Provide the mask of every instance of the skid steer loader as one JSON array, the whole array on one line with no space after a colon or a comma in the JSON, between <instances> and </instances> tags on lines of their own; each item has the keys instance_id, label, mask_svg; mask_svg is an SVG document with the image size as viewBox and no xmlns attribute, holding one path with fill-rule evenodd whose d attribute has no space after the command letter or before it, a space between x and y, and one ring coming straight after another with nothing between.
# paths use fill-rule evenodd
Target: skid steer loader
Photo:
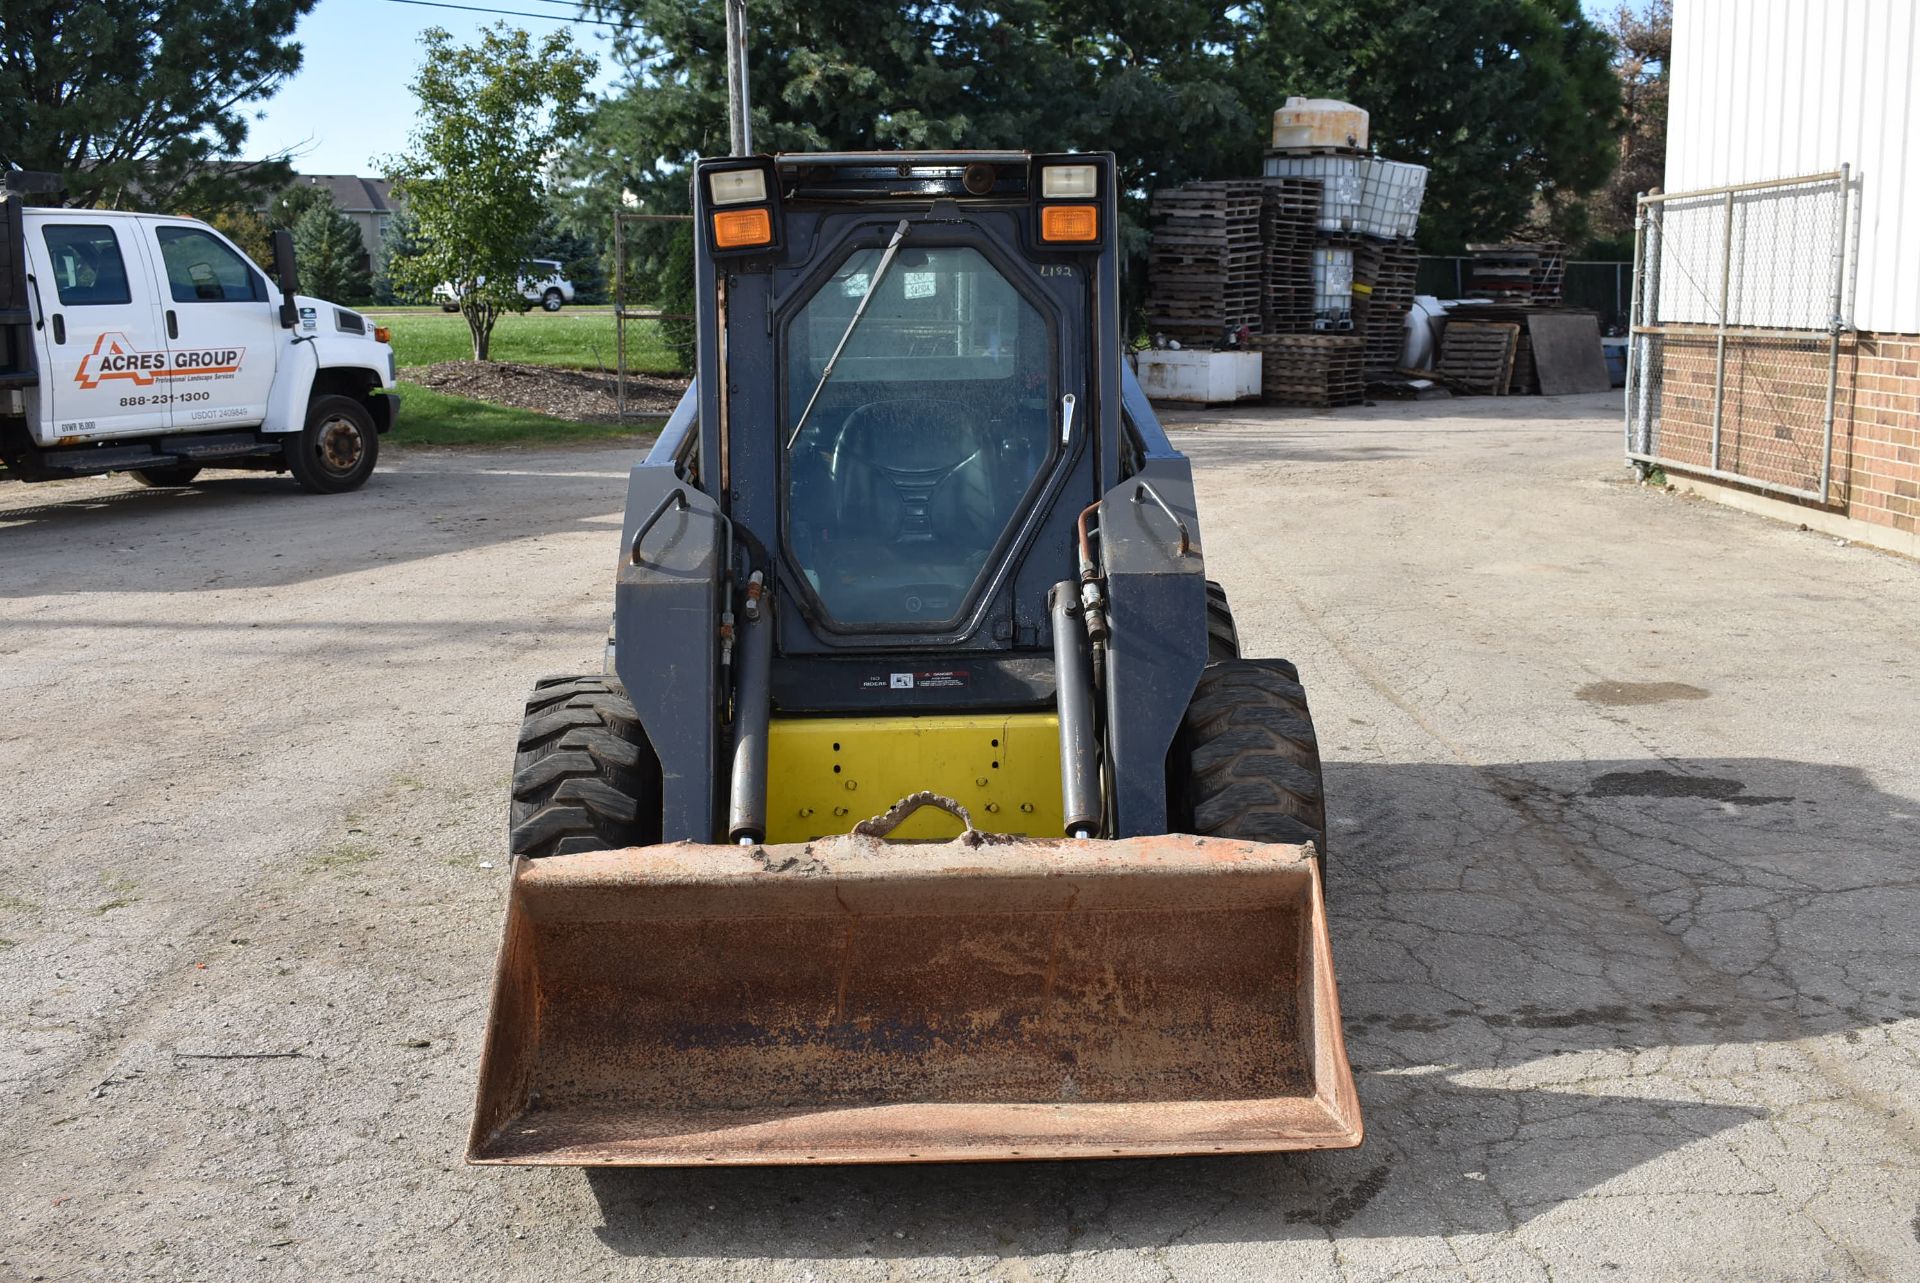
<instances>
[{"instance_id":1,"label":"skid steer loader","mask_svg":"<svg viewBox=\"0 0 1920 1283\"><path fill-rule=\"evenodd\" d=\"M1325 822L1317 750L1298 674L1285 661L1241 659L1223 592L1207 581L1188 462L1172 448L1122 357L1112 156L973 152L805 154L706 160L696 166L697 377L646 460L631 470L605 675L548 678L531 693L519 742L511 806L512 882L468 1155L476 1163L592 1165L806 1164L1165 1155L1354 1147L1362 1127L1342 1039L1321 885Z\"/></svg>"}]
</instances>

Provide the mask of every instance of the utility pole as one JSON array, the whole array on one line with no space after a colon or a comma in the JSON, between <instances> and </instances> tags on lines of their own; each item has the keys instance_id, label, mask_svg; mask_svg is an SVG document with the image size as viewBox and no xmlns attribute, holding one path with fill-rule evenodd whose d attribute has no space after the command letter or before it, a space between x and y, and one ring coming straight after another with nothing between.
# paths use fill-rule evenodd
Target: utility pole
<instances>
[{"instance_id":1,"label":"utility pole","mask_svg":"<svg viewBox=\"0 0 1920 1283\"><path fill-rule=\"evenodd\" d=\"M752 154L747 61L747 28L745 0L725 0L727 32L726 66L731 153L742 156Z\"/></svg>"}]
</instances>

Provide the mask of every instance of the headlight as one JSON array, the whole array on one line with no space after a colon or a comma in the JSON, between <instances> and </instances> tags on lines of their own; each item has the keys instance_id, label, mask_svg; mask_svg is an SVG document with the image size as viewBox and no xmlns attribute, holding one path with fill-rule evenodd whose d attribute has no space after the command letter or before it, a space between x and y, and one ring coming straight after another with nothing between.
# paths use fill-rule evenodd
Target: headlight
<instances>
[{"instance_id":1,"label":"headlight","mask_svg":"<svg viewBox=\"0 0 1920 1283\"><path fill-rule=\"evenodd\" d=\"M1048 165L1041 170L1041 195L1043 199L1093 199L1097 193L1097 167L1091 164Z\"/></svg>"},{"instance_id":2,"label":"headlight","mask_svg":"<svg viewBox=\"0 0 1920 1283\"><path fill-rule=\"evenodd\" d=\"M709 174L709 185L712 203L717 206L764 202L767 196L765 171L759 168L715 171Z\"/></svg>"}]
</instances>

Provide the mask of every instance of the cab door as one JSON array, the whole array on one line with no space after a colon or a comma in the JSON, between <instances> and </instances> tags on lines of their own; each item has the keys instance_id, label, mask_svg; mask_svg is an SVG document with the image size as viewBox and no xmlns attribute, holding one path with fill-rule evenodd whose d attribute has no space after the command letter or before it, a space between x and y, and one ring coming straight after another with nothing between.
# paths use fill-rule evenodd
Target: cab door
<instances>
[{"instance_id":1,"label":"cab door","mask_svg":"<svg viewBox=\"0 0 1920 1283\"><path fill-rule=\"evenodd\" d=\"M152 277L136 222L90 218L78 211L72 218L40 220L27 236L44 323L39 338L45 375L39 388L47 409L35 432L43 445L67 438L91 439L156 434L169 425L167 353Z\"/></svg>"},{"instance_id":2,"label":"cab door","mask_svg":"<svg viewBox=\"0 0 1920 1283\"><path fill-rule=\"evenodd\" d=\"M161 300L169 361L168 378L172 426L179 429L262 424L274 379L280 333L277 311L262 273L242 254L206 225L189 222L149 221L150 246L165 291Z\"/></svg>"}]
</instances>

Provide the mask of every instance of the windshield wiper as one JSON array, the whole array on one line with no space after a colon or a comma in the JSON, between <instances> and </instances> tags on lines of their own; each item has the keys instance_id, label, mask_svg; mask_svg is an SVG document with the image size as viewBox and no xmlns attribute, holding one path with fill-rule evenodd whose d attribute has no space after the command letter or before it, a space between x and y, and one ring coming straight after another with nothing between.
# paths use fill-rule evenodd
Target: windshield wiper
<instances>
[{"instance_id":1,"label":"windshield wiper","mask_svg":"<svg viewBox=\"0 0 1920 1283\"><path fill-rule=\"evenodd\" d=\"M847 344L889 268L908 230L909 220L902 219L895 230L875 271L872 275L848 325L829 358L786 444L786 450L791 451L805 425L818 398L831 376Z\"/></svg>"}]
</instances>

